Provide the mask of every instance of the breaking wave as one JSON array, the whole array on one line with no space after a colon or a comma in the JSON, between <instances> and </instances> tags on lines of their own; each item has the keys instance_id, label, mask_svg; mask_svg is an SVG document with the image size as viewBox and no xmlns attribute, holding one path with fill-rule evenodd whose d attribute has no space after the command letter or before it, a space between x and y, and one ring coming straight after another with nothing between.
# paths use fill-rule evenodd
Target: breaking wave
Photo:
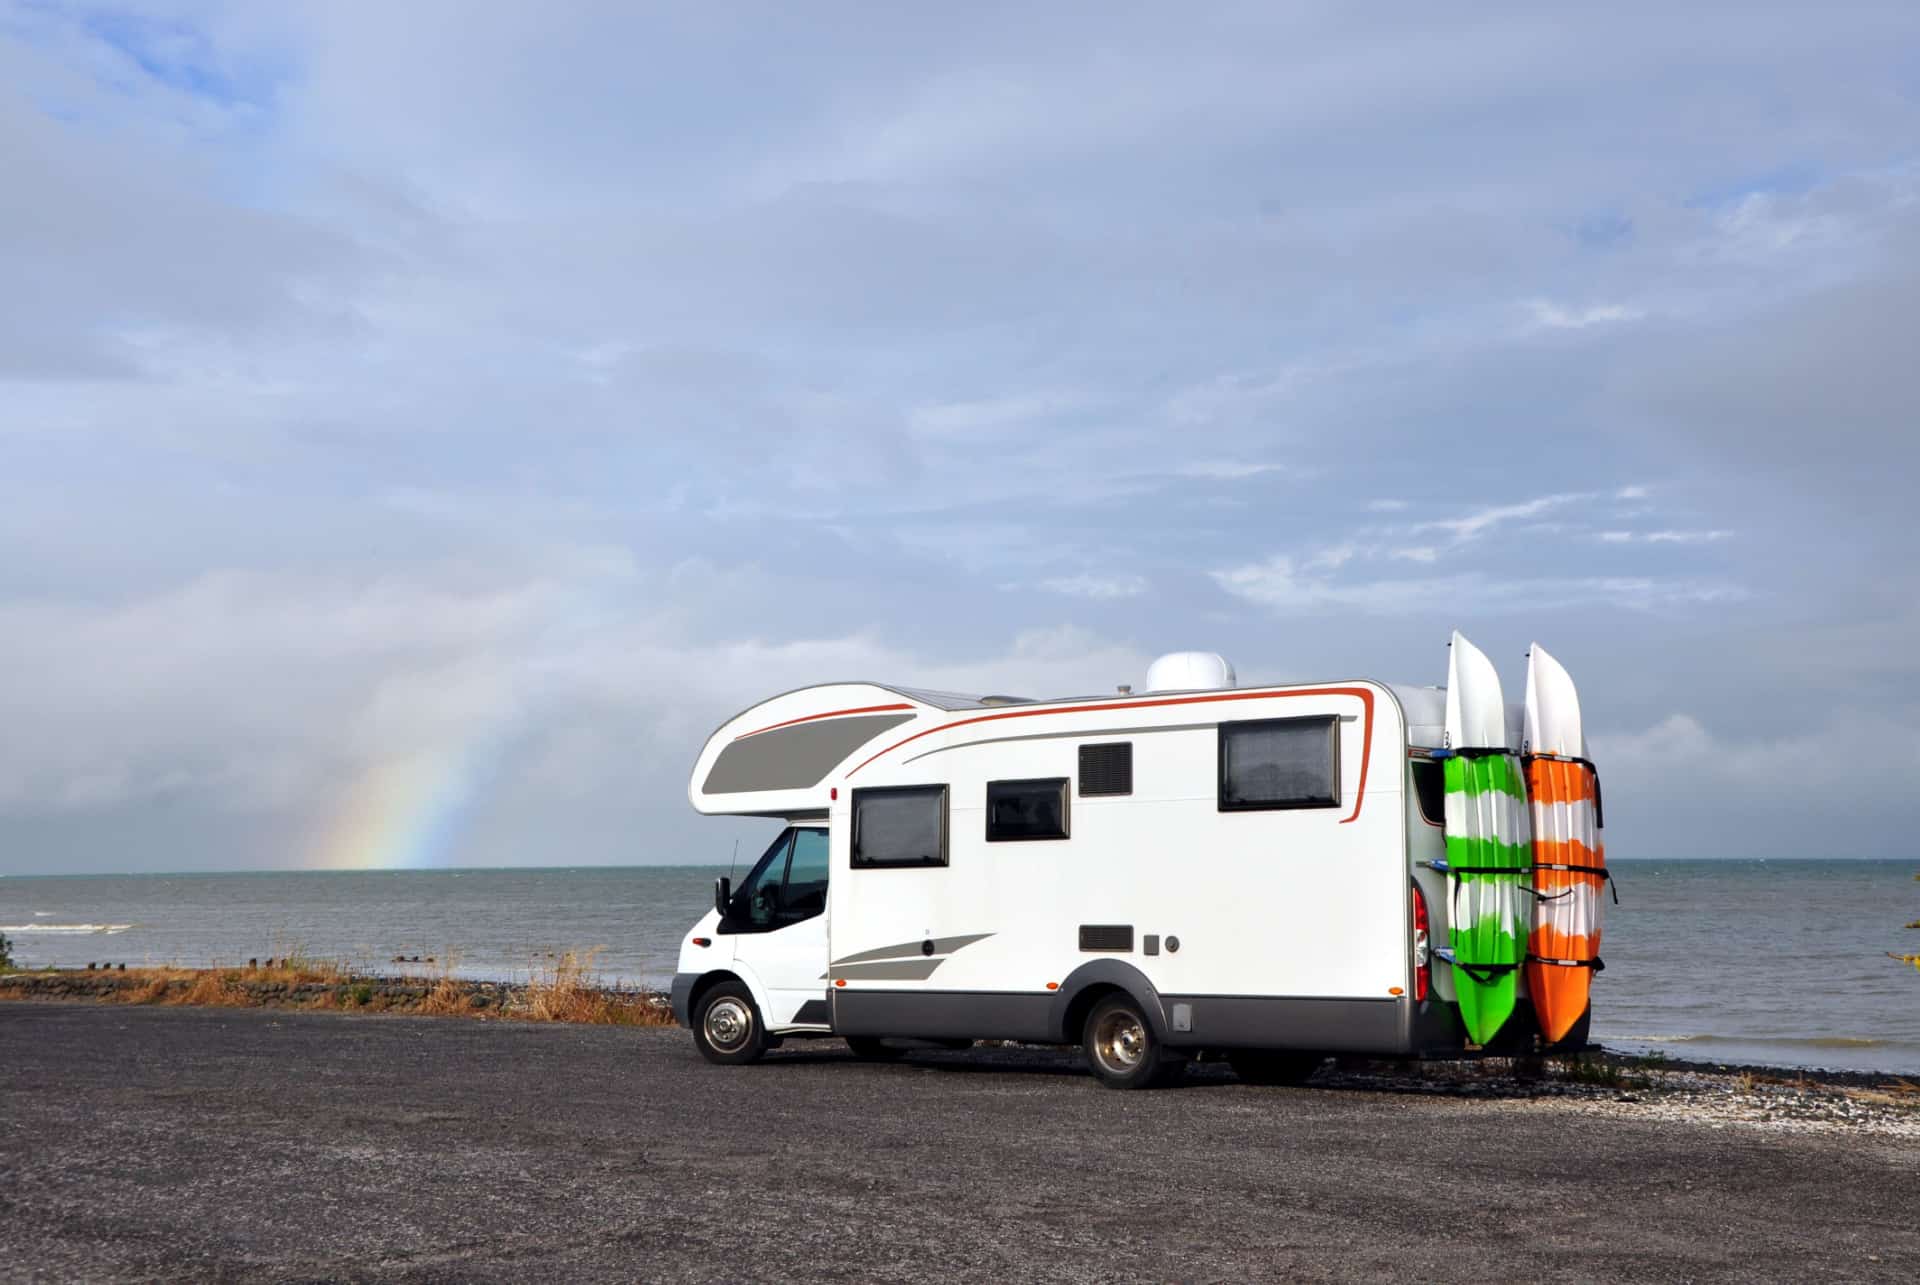
<instances>
[{"instance_id":1,"label":"breaking wave","mask_svg":"<svg viewBox=\"0 0 1920 1285\"><path fill-rule=\"evenodd\" d=\"M13 934L112 935L128 931L134 924L68 924L34 923L14 926L0 925L0 933Z\"/></svg>"},{"instance_id":2,"label":"breaking wave","mask_svg":"<svg viewBox=\"0 0 1920 1285\"><path fill-rule=\"evenodd\" d=\"M1610 1037L1619 1040L1655 1044L1720 1044L1754 1046L1758 1045L1818 1049L1862 1049L1911 1046L1907 1041L1841 1036L1799 1038L1762 1035L1751 1036L1707 1034L1673 1035L1631 1034Z\"/></svg>"}]
</instances>

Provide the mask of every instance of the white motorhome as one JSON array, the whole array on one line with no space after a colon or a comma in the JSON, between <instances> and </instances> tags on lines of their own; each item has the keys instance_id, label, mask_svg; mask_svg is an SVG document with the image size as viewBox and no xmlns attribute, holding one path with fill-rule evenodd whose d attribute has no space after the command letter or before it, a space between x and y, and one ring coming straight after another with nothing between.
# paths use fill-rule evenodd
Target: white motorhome
<instances>
[{"instance_id":1,"label":"white motorhome","mask_svg":"<svg viewBox=\"0 0 1920 1285\"><path fill-rule=\"evenodd\" d=\"M863 1057L896 1056L904 1042L1006 1039L1083 1045L1094 1075L1117 1088L1165 1082L1198 1052L1225 1055L1243 1076L1270 1082L1302 1078L1329 1052L1419 1056L1462 1049L1448 969L1434 967L1428 934L1444 942L1445 878L1422 864L1444 857L1442 771L1429 753L1443 744L1444 691L1361 680L1239 688L1226 661L1207 653L1179 653L1155 663L1143 692L1058 700L959 695L866 683L820 685L774 697L728 720L706 743L691 774L689 798L700 813L778 818L787 826L737 886L720 880L715 903L682 944L673 1005L705 1056L718 1063L748 1063L785 1038L839 1036Z\"/></svg>"}]
</instances>

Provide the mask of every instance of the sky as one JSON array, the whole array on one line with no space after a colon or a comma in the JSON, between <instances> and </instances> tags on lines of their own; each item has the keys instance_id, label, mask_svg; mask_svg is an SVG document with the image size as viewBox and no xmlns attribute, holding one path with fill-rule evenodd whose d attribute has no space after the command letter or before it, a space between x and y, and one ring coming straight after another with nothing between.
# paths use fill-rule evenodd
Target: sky
<instances>
[{"instance_id":1,"label":"sky","mask_svg":"<svg viewBox=\"0 0 1920 1285\"><path fill-rule=\"evenodd\" d=\"M801 684L852 679L1042 696L1109 691L1172 649L1219 650L1247 683L1354 678L1440 684L1454 627L1490 653L1517 700L1530 641L1550 648L1579 683L1616 857L1910 856L1920 769L1920 517L1920 8L1904 3L1539 6L1237 5L46 4L0 2L0 873L722 861L764 824L695 816L685 779L707 734L742 707Z\"/></svg>"}]
</instances>

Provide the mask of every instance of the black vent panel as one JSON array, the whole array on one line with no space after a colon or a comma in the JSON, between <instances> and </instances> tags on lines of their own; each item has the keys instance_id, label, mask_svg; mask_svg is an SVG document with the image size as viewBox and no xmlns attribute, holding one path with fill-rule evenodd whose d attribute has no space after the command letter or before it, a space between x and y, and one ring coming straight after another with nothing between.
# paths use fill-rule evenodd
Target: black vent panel
<instances>
[{"instance_id":1,"label":"black vent panel","mask_svg":"<svg viewBox=\"0 0 1920 1285\"><path fill-rule=\"evenodd\" d=\"M1079 930L1079 947L1081 951L1130 952L1133 948L1134 930L1132 925L1080 925Z\"/></svg>"},{"instance_id":2,"label":"black vent panel","mask_svg":"<svg viewBox=\"0 0 1920 1285\"><path fill-rule=\"evenodd\" d=\"M1082 797L1128 795L1133 792L1133 746L1130 742L1083 745L1079 747L1078 792Z\"/></svg>"}]
</instances>

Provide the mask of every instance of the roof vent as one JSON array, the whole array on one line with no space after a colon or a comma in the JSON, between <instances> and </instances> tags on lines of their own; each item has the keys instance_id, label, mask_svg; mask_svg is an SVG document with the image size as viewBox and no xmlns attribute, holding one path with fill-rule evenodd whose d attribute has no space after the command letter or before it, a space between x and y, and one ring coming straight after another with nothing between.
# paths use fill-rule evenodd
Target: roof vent
<instances>
[{"instance_id":1,"label":"roof vent","mask_svg":"<svg viewBox=\"0 0 1920 1285\"><path fill-rule=\"evenodd\" d=\"M1236 686L1236 676L1232 665L1221 655L1209 652L1187 651L1163 655L1150 665L1144 690L1152 692L1227 689Z\"/></svg>"}]
</instances>

